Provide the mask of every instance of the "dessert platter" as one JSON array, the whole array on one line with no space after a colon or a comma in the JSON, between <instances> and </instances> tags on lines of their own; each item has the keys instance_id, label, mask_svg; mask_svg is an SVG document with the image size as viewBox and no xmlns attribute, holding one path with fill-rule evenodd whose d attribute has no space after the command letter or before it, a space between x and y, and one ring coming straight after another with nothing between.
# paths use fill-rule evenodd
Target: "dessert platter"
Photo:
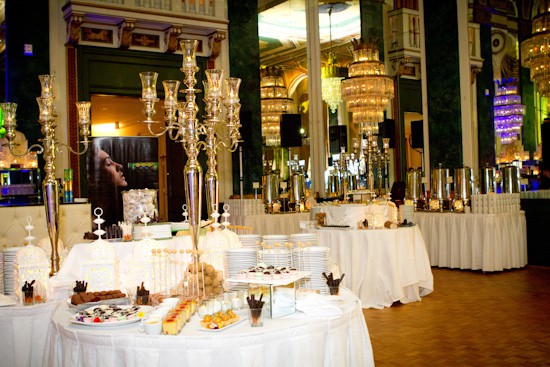
<instances>
[{"instance_id":1,"label":"dessert platter","mask_svg":"<svg viewBox=\"0 0 550 367\"><path fill-rule=\"evenodd\" d=\"M139 306L100 305L91 307L76 313L69 318L70 323L92 327L108 327L125 325L139 321L152 309L151 307Z\"/></svg>"},{"instance_id":2,"label":"dessert platter","mask_svg":"<svg viewBox=\"0 0 550 367\"><path fill-rule=\"evenodd\" d=\"M236 325L244 320L231 309L225 312L220 311L212 315L207 314L202 318L200 322L200 326L197 330L203 331L218 332L223 331L227 329Z\"/></svg>"}]
</instances>

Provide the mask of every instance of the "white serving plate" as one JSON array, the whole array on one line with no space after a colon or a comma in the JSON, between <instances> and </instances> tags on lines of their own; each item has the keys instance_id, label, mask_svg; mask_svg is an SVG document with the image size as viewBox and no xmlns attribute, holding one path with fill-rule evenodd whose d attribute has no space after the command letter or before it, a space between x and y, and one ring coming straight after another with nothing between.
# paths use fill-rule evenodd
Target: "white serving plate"
<instances>
[{"instance_id":1,"label":"white serving plate","mask_svg":"<svg viewBox=\"0 0 550 367\"><path fill-rule=\"evenodd\" d=\"M134 323L142 320L141 319L141 318L136 317L135 319L119 321L120 322L113 322L91 323L87 323L78 321L73 318L75 316L73 316L69 318L69 322L71 323L85 326L90 327L100 328L111 327L121 326Z\"/></svg>"},{"instance_id":2,"label":"white serving plate","mask_svg":"<svg viewBox=\"0 0 550 367\"><path fill-rule=\"evenodd\" d=\"M214 333L218 332L222 332L237 325L246 320L247 319L240 316L239 315L240 319L232 324L231 324L220 329L208 329L199 324L199 328L198 329L199 331L210 332L214 332Z\"/></svg>"}]
</instances>

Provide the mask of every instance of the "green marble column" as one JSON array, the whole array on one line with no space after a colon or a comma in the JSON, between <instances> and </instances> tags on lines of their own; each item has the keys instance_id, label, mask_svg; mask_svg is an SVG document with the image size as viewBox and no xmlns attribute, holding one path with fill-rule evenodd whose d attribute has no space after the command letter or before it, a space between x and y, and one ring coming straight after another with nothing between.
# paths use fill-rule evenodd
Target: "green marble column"
<instances>
[{"instance_id":1,"label":"green marble column","mask_svg":"<svg viewBox=\"0 0 550 367\"><path fill-rule=\"evenodd\" d=\"M462 143L460 89L459 58L457 24L457 6L455 1L424 0L425 41L427 77L429 140L430 167L437 167L438 163L442 163L445 168L454 168L462 165Z\"/></svg>"},{"instance_id":2,"label":"green marble column","mask_svg":"<svg viewBox=\"0 0 550 367\"><path fill-rule=\"evenodd\" d=\"M530 69L522 67L520 72L521 88L522 104L526 106L526 112L523 121L523 134L522 134L524 149L531 152L531 158L533 152L536 151L537 143L537 138L540 134L540 126L538 121L542 122L547 115L542 114L541 119L537 121L537 113L536 109L534 85L530 78Z\"/></svg>"},{"instance_id":3,"label":"green marble column","mask_svg":"<svg viewBox=\"0 0 550 367\"><path fill-rule=\"evenodd\" d=\"M478 152L479 166L482 167L489 163L490 167L495 165L495 140L494 119L493 104L495 91L494 84L493 75L492 55L491 30L491 26L482 24L480 27L480 34L481 56L485 61L481 70L477 77L477 102L478 124Z\"/></svg>"},{"instance_id":4,"label":"green marble column","mask_svg":"<svg viewBox=\"0 0 550 367\"><path fill-rule=\"evenodd\" d=\"M252 182L261 182L262 170L262 148L260 102L260 95L259 91L260 79L258 20L258 6L257 1L228 1L229 33L229 55L231 76L242 78L240 90L241 110L241 133L244 140L242 146L243 154L242 158L244 182L244 194L253 194ZM238 151L233 154L233 190L234 194L239 194L239 156Z\"/></svg>"},{"instance_id":5,"label":"green marble column","mask_svg":"<svg viewBox=\"0 0 550 367\"><path fill-rule=\"evenodd\" d=\"M382 8L383 4L381 2L377 2L370 0L361 0L360 5L361 27L361 36L364 40L368 40L370 38L377 39L378 46L379 48L380 60L384 62L384 48L383 25L383 12Z\"/></svg>"}]
</instances>

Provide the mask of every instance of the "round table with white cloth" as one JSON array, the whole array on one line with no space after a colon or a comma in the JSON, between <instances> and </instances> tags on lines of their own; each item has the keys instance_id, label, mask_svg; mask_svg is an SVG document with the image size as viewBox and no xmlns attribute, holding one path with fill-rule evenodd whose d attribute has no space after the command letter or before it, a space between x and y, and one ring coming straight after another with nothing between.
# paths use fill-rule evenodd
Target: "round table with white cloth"
<instances>
[{"instance_id":1,"label":"round table with white cloth","mask_svg":"<svg viewBox=\"0 0 550 367\"><path fill-rule=\"evenodd\" d=\"M310 219L314 221L316 213L326 213L325 224L339 226L348 226L353 229L358 229L358 223L361 223L365 220L372 220L374 215L379 214L382 218L382 223L389 220L391 221L397 218L397 210L394 203L390 202L388 204L384 203L378 204L348 204L332 205L330 202L323 205L316 206L311 208L311 214Z\"/></svg>"},{"instance_id":2,"label":"round table with white cloth","mask_svg":"<svg viewBox=\"0 0 550 367\"><path fill-rule=\"evenodd\" d=\"M59 302L52 301L44 303L28 306L17 305L0 307L1 342L0 351L0 366L4 367L19 366L32 367L37 366L41 366L51 318Z\"/></svg>"},{"instance_id":3,"label":"round table with white cloth","mask_svg":"<svg viewBox=\"0 0 550 367\"><path fill-rule=\"evenodd\" d=\"M340 273L346 273L342 284L357 294L365 308L380 308L389 307L395 302L400 301L404 303L420 301L421 297L433 292L433 277L427 251L418 226L393 229L362 230L323 228L318 229L320 246L330 247L333 260L339 265Z\"/></svg>"},{"instance_id":4,"label":"round table with white cloth","mask_svg":"<svg viewBox=\"0 0 550 367\"><path fill-rule=\"evenodd\" d=\"M165 335L147 335L138 331L138 323L117 327L99 328L70 324L68 320L71 314L67 305L61 305L53 317L44 365L73 367L86 366L116 367L121 366L182 366L219 367L223 366L280 367L332 366L345 367L374 366L372 347L359 300L349 290L341 288L335 316L311 317L301 312L277 319L264 318L264 327L252 328L247 320L221 331L201 330L197 314L184 326L181 333L175 336Z\"/></svg>"},{"instance_id":5,"label":"round table with white cloth","mask_svg":"<svg viewBox=\"0 0 550 367\"><path fill-rule=\"evenodd\" d=\"M233 224L252 228L251 233L263 235L278 235L282 234L289 235L301 232L300 223L302 221L309 221L310 216L310 212L301 212L299 213L262 214L242 216L232 216Z\"/></svg>"}]
</instances>

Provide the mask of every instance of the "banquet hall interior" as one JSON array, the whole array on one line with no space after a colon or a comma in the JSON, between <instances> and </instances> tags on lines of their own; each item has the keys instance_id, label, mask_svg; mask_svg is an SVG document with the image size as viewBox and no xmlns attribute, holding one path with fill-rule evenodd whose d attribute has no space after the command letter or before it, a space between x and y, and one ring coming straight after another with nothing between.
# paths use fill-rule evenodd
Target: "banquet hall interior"
<instances>
[{"instance_id":1,"label":"banquet hall interior","mask_svg":"<svg viewBox=\"0 0 550 367\"><path fill-rule=\"evenodd\" d=\"M338 366L550 366L550 252L546 230L550 224L550 0L51 0L32 3L0 0L0 251L0 325L6 330L0 350L0 366Z\"/></svg>"}]
</instances>

